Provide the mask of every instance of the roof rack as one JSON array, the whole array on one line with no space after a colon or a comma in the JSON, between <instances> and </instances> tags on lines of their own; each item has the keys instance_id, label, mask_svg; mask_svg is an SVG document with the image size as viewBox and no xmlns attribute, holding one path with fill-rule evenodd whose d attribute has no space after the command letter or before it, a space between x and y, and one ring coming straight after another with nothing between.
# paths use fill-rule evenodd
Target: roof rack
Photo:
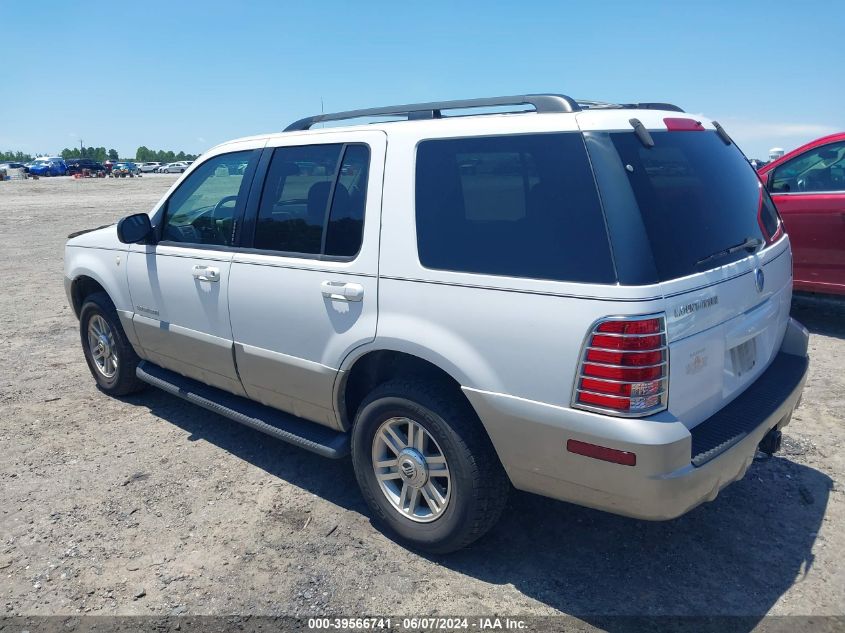
<instances>
[{"instance_id":1,"label":"roof rack","mask_svg":"<svg viewBox=\"0 0 845 633\"><path fill-rule=\"evenodd\" d=\"M684 112L684 110L678 106L673 104L657 102L625 103L621 104L608 102L589 100L579 100L577 102L581 109L639 109L664 110L680 112Z\"/></svg>"},{"instance_id":2,"label":"roof rack","mask_svg":"<svg viewBox=\"0 0 845 633\"><path fill-rule=\"evenodd\" d=\"M580 107L576 101L568 96L556 94L538 94L536 95L523 95L409 104L348 111L328 114L322 114L304 118L294 122L285 128L285 132L292 131L309 130L315 123L379 116L404 116L409 120L435 119L442 118L442 110L448 110L505 106L532 105L537 113L568 113L580 111Z\"/></svg>"},{"instance_id":3,"label":"roof rack","mask_svg":"<svg viewBox=\"0 0 845 633\"><path fill-rule=\"evenodd\" d=\"M451 110L508 106L531 105L536 113L572 113L587 109L658 109L685 112L679 106L666 103L635 103L619 104L588 100L576 100L562 94L535 94L434 102L390 106L355 110L310 116L296 121L286 127L284 132L309 130L316 123L380 116L403 116L408 120L443 119L442 110Z\"/></svg>"}]
</instances>

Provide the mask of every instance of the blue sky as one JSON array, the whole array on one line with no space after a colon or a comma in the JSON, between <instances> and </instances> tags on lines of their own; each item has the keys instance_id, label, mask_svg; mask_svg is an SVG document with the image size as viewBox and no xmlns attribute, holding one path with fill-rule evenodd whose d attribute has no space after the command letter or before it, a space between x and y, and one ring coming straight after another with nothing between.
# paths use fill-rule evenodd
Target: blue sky
<instances>
[{"instance_id":1,"label":"blue sky","mask_svg":"<svg viewBox=\"0 0 845 633\"><path fill-rule=\"evenodd\" d=\"M789 149L828 132L845 130L845 70L841 46L845 23L841 3L817 1L810 10L793 1L668 3L596 2L317 2L117 1L86 10L65 1L7 0L0 12L0 39L4 52L0 66L0 149L50 153L77 145L116 147L124 157L140 146L198 153L219 142L239 136L279 130L294 119L319 112L322 98L326 111L408 102L536 92L559 92L576 97L613 101L669 101L719 120L749 156L764 157L772 145Z\"/></svg>"}]
</instances>

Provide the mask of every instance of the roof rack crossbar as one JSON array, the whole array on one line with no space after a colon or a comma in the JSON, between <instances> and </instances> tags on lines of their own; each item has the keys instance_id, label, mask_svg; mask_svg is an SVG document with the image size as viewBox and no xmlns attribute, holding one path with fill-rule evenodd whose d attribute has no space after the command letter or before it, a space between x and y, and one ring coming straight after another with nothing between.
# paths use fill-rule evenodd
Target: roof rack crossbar
<instances>
[{"instance_id":1,"label":"roof rack crossbar","mask_svg":"<svg viewBox=\"0 0 845 633\"><path fill-rule=\"evenodd\" d=\"M379 116L404 116L409 120L430 119L441 118L443 110L526 105L532 105L536 113L568 113L580 111L580 107L576 101L568 96L556 94L535 94L434 102L401 105L355 110L310 116L296 121L285 128L284 132L308 130L316 123Z\"/></svg>"},{"instance_id":2,"label":"roof rack crossbar","mask_svg":"<svg viewBox=\"0 0 845 633\"><path fill-rule=\"evenodd\" d=\"M678 106L670 103L654 102L624 103L617 103L589 100L582 100L580 99L576 101L582 109L633 109L662 110L684 112L684 110Z\"/></svg>"},{"instance_id":3,"label":"roof rack crossbar","mask_svg":"<svg viewBox=\"0 0 845 633\"><path fill-rule=\"evenodd\" d=\"M655 110L663 110L681 112L685 112L682 108L674 104L657 102L643 102L641 103L632 103L622 104L622 108Z\"/></svg>"}]
</instances>

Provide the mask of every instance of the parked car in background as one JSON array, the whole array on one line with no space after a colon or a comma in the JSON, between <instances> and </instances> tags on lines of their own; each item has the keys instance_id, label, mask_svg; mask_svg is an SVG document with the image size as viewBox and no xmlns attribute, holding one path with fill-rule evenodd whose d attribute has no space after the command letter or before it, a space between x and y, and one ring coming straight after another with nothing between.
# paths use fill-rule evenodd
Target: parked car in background
<instances>
[{"instance_id":1,"label":"parked car in background","mask_svg":"<svg viewBox=\"0 0 845 633\"><path fill-rule=\"evenodd\" d=\"M185 171L189 166L188 162L182 161L172 162L165 166L165 171L169 173L181 173Z\"/></svg>"},{"instance_id":2,"label":"parked car in background","mask_svg":"<svg viewBox=\"0 0 845 633\"><path fill-rule=\"evenodd\" d=\"M845 295L845 132L817 139L786 154L761 168L758 172L781 215L793 249L794 286L796 290Z\"/></svg>"},{"instance_id":3,"label":"parked car in background","mask_svg":"<svg viewBox=\"0 0 845 633\"><path fill-rule=\"evenodd\" d=\"M103 164L92 159L86 158L72 158L65 161L68 175L81 174L86 170L93 175L101 172L105 173L105 168Z\"/></svg>"},{"instance_id":4,"label":"parked car in background","mask_svg":"<svg viewBox=\"0 0 845 633\"><path fill-rule=\"evenodd\" d=\"M66 162L60 157L43 157L34 160L30 168L30 173L39 176L64 176L67 172Z\"/></svg>"},{"instance_id":5,"label":"parked car in background","mask_svg":"<svg viewBox=\"0 0 845 633\"><path fill-rule=\"evenodd\" d=\"M418 549L443 553L465 546L490 529L505 508L510 487L633 517L663 521L685 513L744 476L758 451L774 454L800 397L808 369L808 331L790 317L792 282L790 244L773 204L751 166L720 125L667 104L595 104L554 94L397 106L307 117L289 125L286 132L223 143L206 153L152 210L70 238L65 251L65 288L80 325L82 352L101 391L118 397L149 384L327 458L351 454L354 473L374 516ZM309 131L314 123L399 113L409 120ZM513 105L512 113L439 118L440 111ZM712 512L732 513L754 493L748 485Z\"/></svg>"},{"instance_id":6,"label":"parked car in background","mask_svg":"<svg viewBox=\"0 0 845 633\"><path fill-rule=\"evenodd\" d=\"M17 169L22 169L26 172L28 172L28 167L24 163L16 162L0 162L0 171L12 169L12 170Z\"/></svg>"},{"instance_id":7,"label":"parked car in background","mask_svg":"<svg viewBox=\"0 0 845 633\"><path fill-rule=\"evenodd\" d=\"M112 172L112 177L127 177L125 176L134 177L140 173L137 165L133 162L121 162L114 165Z\"/></svg>"},{"instance_id":8,"label":"parked car in background","mask_svg":"<svg viewBox=\"0 0 845 633\"><path fill-rule=\"evenodd\" d=\"M143 162L138 167L140 172L145 173L152 173L157 171L157 169L163 164L160 162Z\"/></svg>"}]
</instances>

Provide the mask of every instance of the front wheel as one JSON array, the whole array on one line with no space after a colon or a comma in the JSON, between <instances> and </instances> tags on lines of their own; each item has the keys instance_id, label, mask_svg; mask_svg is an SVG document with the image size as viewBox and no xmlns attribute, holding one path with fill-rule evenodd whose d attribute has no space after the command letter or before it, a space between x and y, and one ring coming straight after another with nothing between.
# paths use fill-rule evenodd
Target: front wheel
<instances>
[{"instance_id":1,"label":"front wheel","mask_svg":"<svg viewBox=\"0 0 845 633\"><path fill-rule=\"evenodd\" d=\"M145 387L144 383L137 379L135 372L140 359L126 338L114 305L106 293L100 292L87 297L80 312L80 336L86 361L92 374L100 388L109 395L120 396L139 391Z\"/></svg>"},{"instance_id":2,"label":"front wheel","mask_svg":"<svg viewBox=\"0 0 845 633\"><path fill-rule=\"evenodd\" d=\"M441 386L396 380L380 385L362 402L352 432L352 458L357 481L365 498L375 515L409 545L435 554L455 551L478 539L496 523L506 503L510 485L493 447L474 411L462 397Z\"/></svg>"}]
</instances>

